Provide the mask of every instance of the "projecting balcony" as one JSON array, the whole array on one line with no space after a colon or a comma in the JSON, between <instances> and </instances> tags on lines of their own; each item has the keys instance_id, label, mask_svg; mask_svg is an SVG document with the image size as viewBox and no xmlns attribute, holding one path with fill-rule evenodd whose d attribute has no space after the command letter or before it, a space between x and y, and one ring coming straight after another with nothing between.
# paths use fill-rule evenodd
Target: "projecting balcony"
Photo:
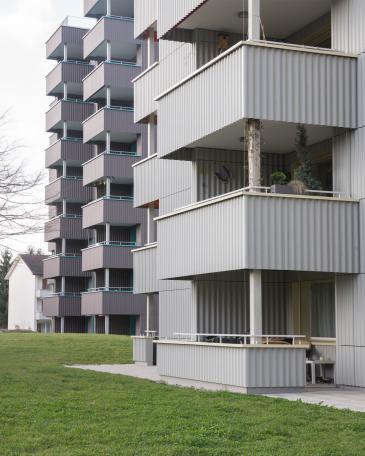
<instances>
[{"instance_id":1,"label":"projecting balcony","mask_svg":"<svg viewBox=\"0 0 365 456\"><path fill-rule=\"evenodd\" d=\"M71 177L61 177L50 183L46 186L45 191L45 204L49 205L57 203L66 200L71 203L88 203L92 198L92 189L83 187L82 182L82 177Z\"/></svg>"},{"instance_id":2,"label":"projecting balcony","mask_svg":"<svg viewBox=\"0 0 365 456\"><path fill-rule=\"evenodd\" d=\"M144 223L146 219L146 215L144 209L133 209L133 198L129 197L103 197L90 203L83 207L83 228L89 228L109 223L113 226L125 226L125 227L138 225Z\"/></svg>"},{"instance_id":3,"label":"projecting balcony","mask_svg":"<svg viewBox=\"0 0 365 456\"><path fill-rule=\"evenodd\" d=\"M74 215L70 214L65 216L59 216L45 223L45 242L50 242L59 239L88 240L88 236L87 231L82 229L82 220L81 216Z\"/></svg>"},{"instance_id":4,"label":"projecting balcony","mask_svg":"<svg viewBox=\"0 0 365 456\"><path fill-rule=\"evenodd\" d=\"M272 270L322 272L351 274L359 272L359 202L354 200L325 197L256 193L243 189L189 206L158 218L159 246L158 279L178 279L219 272L239 270Z\"/></svg>"},{"instance_id":5,"label":"projecting balcony","mask_svg":"<svg viewBox=\"0 0 365 456\"><path fill-rule=\"evenodd\" d=\"M108 12L107 9L107 0L84 0L84 15L90 17L94 18L98 18L102 16L106 16ZM111 14L119 16L133 17L133 0L122 0L124 1L116 0L110 0Z\"/></svg>"},{"instance_id":6,"label":"projecting balcony","mask_svg":"<svg viewBox=\"0 0 365 456\"><path fill-rule=\"evenodd\" d=\"M134 296L132 288L98 288L96 289L92 289L85 293L82 293L81 310L82 315L141 315L143 320L145 318L146 308L146 298L143 296Z\"/></svg>"},{"instance_id":7,"label":"projecting balcony","mask_svg":"<svg viewBox=\"0 0 365 456\"><path fill-rule=\"evenodd\" d=\"M92 158L93 154L93 149L92 145L84 145L82 139L83 138L63 138L54 143L46 150L45 163L46 168L53 168L62 166L63 161L67 161L69 166L79 166Z\"/></svg>"},{"instance_id":8,"label":"projecting balcony","mask_svg":"<svg viewBox=\"0 0 365 456\"><path fill-rule=\"evenodd\" d=\"M112 177L113 183L124 184L129 184L133 183L133 172L132 165L136 163L140 157L136 156L136 154L130 152L114 151L106 151L95 157L83 164L83 185L86 186L97 182L103 180L107 177Z\"/></svg>"},{"instance_id":9,"label":"projecting balcony","mask_svg":"<svg viewBox=\"0 0 365 456\"><path fill-rule=\"evenodd\" d=\"M128 17L104 16L97 23L83 38L84 46L84 59L101 59L105 60L108 58L107 51L107 42L110 42L111 48L111 59L131 61L135 61L137 54L137 43L133 39L133 19Z\"/></svg>"},{"instance_id":10,"label":"projecting balcony","mask_svg":"<svg viewBox=\"0 0 365 456\"><path fill-rule=\"evenodd\" d=\"M136 243L112 242L104 242L93 245L82 251L82 267L83 271L90 271L107 268L114 269L132 269L133 265L133 260L131 252L132 248L136 247Z\"/></svg>"},{"instance_id":11,"label":"projecting balcony","mask_svg":"<svg viewBox=\"0 0 365 456\"><path fill-rule=\"evenodd\" d=\"M151 244L139 249L133 250L133 259L134 281L134 294L143 294L158 293L159 288L156 271L157 269L157 243Z\"/></svg>"},{"instance_id":12,"label":"projecting balcony","mask_svg":"<svg viewBox=\"0 0 365 456\"><path fill-rule=\"evenodd\" d=\"M134 0L134 14L135 18L134 25L134 34L135 38L139 38L148 29L157 22L157 0Z\"/></svg>"},{"instance_id":13,"label":"projecting balcony","mask_svg":"<svg viewBox=\"0 0 365 456\"><path fill-rule=\"evenodd\" d=\"M45 260L43 264L44 274L44 279L49 279L59 277L89 277L90 274L82 271L82 259L81 254L72 254L58 254L50 257Z\"/></svg>"},{"instance_id":14,"label":"projecting balcony","mask_svg":"<svg viewBox=\"0 0 365 456\"><path fill-rule=\"evenodd\" d=\"M82 122L93 114L94 110L94 104L76 100L60 100L53 104L46 114L46 131L49 132L56 133L62 131L64 122L67 122L68 129L78 131L82 130Z\"/></svg>"},{"instance_id":15,"label":"projecting balcony","mask_svg":"<svg viewBox=\"0 0 365 456\"><path fill-rule=\"evenodd\" d=\"M68 52L68 58L77 60L82 58L83 50L82 39L89 28L84 24L83 24L85 28L79 28L67 25L61 25L46 43L46 59L62 60L64 57L64 45L67 44ZM67 20L64 24L68 24Z\"/></svg>"},{"instance_id":16,"label":"projecting balcony","mask_svg":"<svg viewBox=\"0 0 365 456\"><path fill-rule=\"evenodd\" d=\"M142 132L142 127L134 124L133 115L133 108L118 106L107 108L105 107L99 110L84 121L83 123L84 143L93 142L101 142L105 141L106 132L109 131L111 135L111 142L131 143L137 141L137 136Z\"/></svg>"},{"instance_id":17,"label":"projecting balcony","mask_svg":"<svg viewBox=\"0 0 365 456\"><path fill-rule=\"evenodd\" d=\"M46 94L49 96L62 96L64 92L64 83L67 82L68 94L71 95L82 95L83 89L82 80L93 70L93 66L81 61L60 61L57 65L46 77Z\"/></svg>"},{"instance_id":18,"label":"projecting balcony","mask_svg":"<svg viewBox=\"0 0 365 456\"><path fill-rule=\"evenodd\" d=\"M79 316L81 316L81 293L59 293L51 295L43 299L43 312L45 316L52 317Z\"/></svg>"},{"instance_id":19,"label":"projecting balcony","mask_svg":"<svg viewBox=\"0 0 365 456\"><path fill-rule=\"evenodd\" d=\"M334 127L349 128L357 128L357 60L355 56L329 50L310 49L297 46L269 43L259 42L240 42L162 94L158 98L158 153L161 158L171 156L176 158L187 159L186 148L214 148L239 150L242 146L241 139L244 134L244 119L261 119L264 131L273 122L289 124L306 124L330 130Z\"/></svg>"},{"instance_id":20,"label":"projecting balcony","mask_svg":"<svg viewBox=\"0 0 365 456\"><path fill-rule=\"evenodd\" d=\"M98 66L85 78L83 87L84 91L84 101L94 101L107 98L106 87L111 87L111 99L128 100L133 100L133 91L132 80L141 72L141 67L131 62L113 62L103 62Z\"/></svg>"}]
</instances>

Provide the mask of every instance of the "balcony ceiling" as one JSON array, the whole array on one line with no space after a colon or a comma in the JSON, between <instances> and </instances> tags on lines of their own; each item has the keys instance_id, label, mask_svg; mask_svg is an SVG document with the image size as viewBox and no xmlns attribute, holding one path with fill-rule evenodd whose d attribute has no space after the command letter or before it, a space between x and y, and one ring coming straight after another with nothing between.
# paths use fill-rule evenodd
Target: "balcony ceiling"
<instances>
[{"instance_id":1,"label":"balcony ceiling","mask_svg":"<svg viewBox=\"0 0 365 456\"><path fill-rule=\"evenodd\" d=\"M133 42L111 41L112 55L112 59L115 60L132 61L132 62L136 60L137 52L137 45ZM90 53L89 57L100 57L106 59L107 53L107 45L106 41L104 41Z\"/></svg>"},{"instance_id":2,"label":"balcony ceiling","mask_svg":"<svg viewBox=\"0 0 365 456\"><path fill-rule=\"evenodd\" d=\"M265 33L267 39L273 38L280 39L284 39L331 11L331 0L261 0L261 17ZM243 0L231 0L227 1L217 0L208 0L208 2L202 5L197 11L180 24L180 28L194 29L198 28L212 30L223 31L234 33L247 33L247 20L244 21L238 17L238 13L242 10Z\"/></svg>"},{"instance_id":3,"label":"balcony ceiling","mask_svg":"<svg viewBox=\"0 0 365 456\"><path fill-rule=\"evenodd\" d=\"M118 16L130 17L134 17L134 0L122 0L124 1L116 0L111 0L111 11L113 15ZM88 12L88 16L93 17L98 17L106 15L107 5L107 0L99 0L95 2L95 6Z\"/></svg>"}]
</instances>

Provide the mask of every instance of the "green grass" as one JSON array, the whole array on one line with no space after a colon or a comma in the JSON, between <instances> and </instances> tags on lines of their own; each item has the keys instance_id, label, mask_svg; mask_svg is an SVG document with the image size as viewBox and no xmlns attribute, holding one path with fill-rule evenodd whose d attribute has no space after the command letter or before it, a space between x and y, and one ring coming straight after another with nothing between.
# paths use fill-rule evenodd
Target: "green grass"
<instances>
[{"instance_id":1,"label":"green grass","mask_svg":"<svg viewBox=\"0 0 365 456\"><path fill-rule=\"evenodd\" d=\"M131 363L131 342L129 338L101 336L10 334L0 334L0 455L64 455L179 456L209 455L266 456L326 456L365 455L365 415L358 413L265 398L224 393L211 393L173 387L125 377L64 368L63 364L114 363Z\"/></svg>"}]
</instances>

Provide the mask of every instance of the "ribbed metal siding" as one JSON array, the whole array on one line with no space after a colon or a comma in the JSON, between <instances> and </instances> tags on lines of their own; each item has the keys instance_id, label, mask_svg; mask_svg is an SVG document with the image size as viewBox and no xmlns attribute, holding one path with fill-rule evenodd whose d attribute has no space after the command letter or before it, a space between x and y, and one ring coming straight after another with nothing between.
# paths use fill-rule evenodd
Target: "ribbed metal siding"
<instances>
[{"instance_id":1,"label":"ribbed metal siding","mask_svg":"<svg viewBox=\"0 0 365 456\"><path fill-rule=\"evenodd\" d=\"M57 165L60 166L63 160L75 163L81 164L91 159L93 155L93 150L91 145L83 145L82 142L64 140L60 139L46 150L46 157L45 164L46 168Z\"/></svg>"},{"instance_id":2,"label":"ribbed metal siding","mask_svg":"<svg viewBox=\"0 0 365 456\"><path fill-rule=\"evenodd\" d=\"M86 203L92 199L92 189L83 187L81 180L67 179L60 178L53 182L47 185L45 189L45 204L52 204L65 198L68 202L75 202Z\"/></svg>"},{"instance_id":3,"label":"ribbed metal siding","mask_svg":"<svg viewBox=\"0 0 365 456\"><path fill-rule=\"evenodd\" d=\"M43 313L47 316L52 317L75 316L81 316L81 297L56 296L54 297L50 297L43 300Z\"/></svg>"},{"instance_id":4,"label":"ribbed metal siding","mask_svg":"<svg viewBox=\"0 0 365 456\"><path fill-rule=\"evenodd\" d=\"M131 293L94 292L96 293L83 293L81 303L81 315L142 315L143 320L145 318L146 308L146 298L143 296L135 296Z\"/></svg>"},{"instance_id":5,"label":"ribbed metal siding","mask_svg":"<svg viewBox=\"0 0 365 456\"><path fill-rule=\"evenodd\" d=\"M159 286L156 275L157 259L157 245L154 245L133 253L134 284L134 294L155 293L159 291Z\"/></svg>"},{"instance_id":6,"label":"ribbed metal siding","mask_svg":"<svg viewBox=\"0 0 365 456\"><path fill-rule=\"evenodd\" d=\"M157 0L134 0L134 12L135 16L134 27L134 35L137 39L142 34L157 21Z\"/></svg>"},{"instance_id":7,"label":"ribbed metal siding","mask_svg":"<svg viewBox=\"0 0 365 456\"><path fill-rule=\"evenodd\" d=\"M87 239L88 237L87 231L82 229L82 223L81 219L56 218L58 219L50 221L45 224L45 242L47 242L62 238L80 240Z\"/></svg>"},{"instance_id":8,"label":"ribbed metal siding","mask_svg":"<svg viewBox=\"0 0 365 456\"><path fill-rule=\"evenodd\" d=\"M169 195L160 199L159 215L163 215L182 207L187 205L191 203L192 199L191 193L191 189L189 188L180 192Z\"/></svg>"},{"instance_id":9,"label":"ribbed metal siding","mask_svg":"<svg viewBox=\"0 0 365 456\"><path fill-rule=\"evenodd\" d=\"M82 44L82 39L87 30L78 28L65 26L60 26L56 31L49 39L46 44L46 58L59 57L63 56L63 44ZM57 55L54 54L59 47L62 47Z\"/></svg>"},{"instance_id":10,"label":"ribbed metal siding","mask_svg":"<svg viewBox=\"0 0 365 456\"><path fill-rule=\"evenodd\" d=\"M128 269L133 269L133 260L130 247L105 246L90 247L82 252L82 271L91 271L105 268Z\"/></svg>"},{"instance_id":11,"label":"ribbed metal siding","mask_svg":"<svg viewBox=\"0 0 365 456\"><path fill-rule=\"evenodd\" d=\"M133 361L138 362L147 363L147 365L153 365L153 357L154 359L153 352L154 352L153 339L144 337L133 337Z\"/></svg>"},{"instance_id":12,"label":"ribbed metal siding","mask_svg":"<svg viewBox=\"0 0 365 456\"><path fill-rule=\"evenodd\" d=\"M65 82L78 84L82 84L82 81L94 67L92 65L80 64L73 63L69 62L61 62L46 76L46 80L47 96L59 85Z\"/></svg>"},{"instance_id":13,"label":"ribbed metal siding","mask_svg":"<svg viewBox=\"0 0 365 456\"><path fill-rule=\"evenodd\" d=\"M178 332L189 333L197 333L197 313L195 302L192 297L192 292L190 283L182 281L178 283L175 282L175 289L167 291L160 291L159 296L159 331L160 337L172 337L174 333Z\"/></svg>"},{"instance_id":14,"label":"ribbed metal siding","mask_svg":"<svg viewBox=\"0 0 365 456\"><path fill-rule=\"evenodd\" d=\"M334 0L332 3L332 48L348 52L362 53L365 49L365 34L364 30L365 16L365 3L361 0Z\"/></svg>"},{"instance_id":15,"label":"ribbed metal siding","mask_svg":"<svg viewBox=\"0 0 365 456\"><path fill-rule=\"evenodd\" d=\"M157 0L158 36L161 37L177 25L182 21L188 16L194 12L194 10L207 1L205 0Z\"/></svg>"},{"instance_id":16,"label":"ribbed metal siding","mask_svg":"<svg viewBox=\"0 0 365 456\"><path fill-rule=\"evenodd\" d=\"M94 111L94 107L92 104L75 102L60 100L57 104L50 109L46 114L46 130L49 132L53 130L57 125L64 121L71 122L78 122L80 123L90 116L91 116ZM62 127L59 124L58 128Z\"/></svg>"},{"instance_id":17,"label":"ribbed metal siding","mask_svg":"<svg viewBox=\"0 0 365 456\"><path fill-rule=\"evenodd\" d=\"M56 257L45 260L43 265L44 271L44 278L46 279L58 277L88 277L91 275L88 273L82 272L81 265L81 257Z\"/></svg>"},{"instance_id":18,"label":"ribbed metal siding","mask_svg":"<svg viewBox=\"0 0 365 456\"><path fill-rule=\"evenodd\" d=\"M110 177L113 179L122 180L132 182L133 180L133 172L132 165L136 163L138 159L138 157L123 156L103 153L87 163L83 167L83 185L86 186L103 178Z\"/></svg>"}]
</instances>

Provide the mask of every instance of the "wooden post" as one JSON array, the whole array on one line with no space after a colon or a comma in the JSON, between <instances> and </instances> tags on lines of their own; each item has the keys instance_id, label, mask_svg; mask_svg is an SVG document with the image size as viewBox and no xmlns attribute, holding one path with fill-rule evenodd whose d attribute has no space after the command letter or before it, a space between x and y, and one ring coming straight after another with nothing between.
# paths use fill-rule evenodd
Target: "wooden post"
<instances>
[{"instance_id":1,"label":"wooden post","mask_svg":"<svg viewBox=\"0 0 365 456\"><path fill-rule=\"evenodd\" d=\"M248 119L248 161L249 183L249 187L261 187L261 130L260 121L255 119ZM255 192L255 189L251 190Z\"/></svg>"}]
</instances>

